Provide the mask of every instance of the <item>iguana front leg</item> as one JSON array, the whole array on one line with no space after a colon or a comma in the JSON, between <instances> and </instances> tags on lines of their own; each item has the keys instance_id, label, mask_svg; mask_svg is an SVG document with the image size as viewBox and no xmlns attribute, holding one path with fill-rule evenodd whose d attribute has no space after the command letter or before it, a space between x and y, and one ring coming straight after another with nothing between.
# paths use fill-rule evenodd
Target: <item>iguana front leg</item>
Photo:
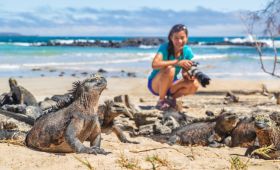
<instances>
[{"instance_id":1,"label":"iguana front leg","mask_svg":"<svg viewBox=\"0 0 280 170\"><path fill-rule=\"evenodd\" d=\"M100 147L101 145L101 127L99 122L95 122L94 127L95 125L94 130L95 131L92 131L88 139L90 142L90 146L93 147Z\"/></svg>"},{"instance_id":2,"label":"iguana front leg","mask_svg":"<svg viewBox=\"0 0 280 170\"><path fill-rule=\"evenodd\" d=\"M65 134L65 138L67 142L73 150L74 151L78 153L82 153L97 154L108 154L104 150L98 147L88 147L84 146L80 140L79 141L78 136L81 131L82 126L80 126L82 122L76 118L73 118L67 127Z\"/></svg>"},{"instance_id":3,"label":"iguana front leg","mask_svg":"<svg viewBox=\"0 0 280 170\"><path fill-rule=\"evenodd\" d=\"M212 131L212 135L208 138L208 144L209 142L208 146L211 147L216 148L226 146L223 144L219 143L221 140L222 139L217 133L213 132Z\"/></svg>"},{"instance_id":4,"label":"iguana front leg","mask_svg":"<svg viewBox=\"0 0 280 170\"><path fill-rule=\"evenodd\" d=\"M180 139L178 135L176 134L171 136L170 136L167 143L169 145L173 145L177 143L180 143Z\"/></svg>"},{"instance_id":5,"label":"iguana front leg","mask_svg":"<svg viewBox=\"0 0 280 170\"><path fill-rule=\"evenodd\" d=\"M252 146L249 146L246 151L244 155L247 156L251 156L252 152L255 150L260 148L260 146L258 138L256 138Z\"/></svg>"}]
</instances>

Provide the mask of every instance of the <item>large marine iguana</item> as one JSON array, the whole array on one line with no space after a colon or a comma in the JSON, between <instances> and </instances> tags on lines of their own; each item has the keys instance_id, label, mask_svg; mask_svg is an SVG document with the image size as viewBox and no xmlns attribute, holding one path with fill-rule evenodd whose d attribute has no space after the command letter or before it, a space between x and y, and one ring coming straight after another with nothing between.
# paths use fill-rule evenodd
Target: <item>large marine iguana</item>
<instances>
[{"instance_id":1,"label":"large marine iguana","mask_svg":"<svg viewBox=\"0 0 280 170\"><path fill-rule=\"evenodd\" d=\"M136 142L128 140L124 134L122 129L122 125L114 119L118 117L118 116L123 115L128 117L133 120L133 114L138 111L131 104L127 95L120 95L115 97L114 96L114 100L106 100L102 105L101 103L98 107L98 115L100 124L102 131L102 132L106 132L113 131L117 136L120 141L124 143L132 143L137 144L140 142ZM55 95L49 99L46 100L42 102L40 102L40 107L44 110L44 114L48 114L62 109L68 106L74 101L74 97L71 93L67 93L63 95Z\"/></svg>"},{"instance_id":2,"label":"large marine iguana","mask_svg":"<svg viewBox=\"0 0 280 170\"><path fill-rule=\"evenodd\" d=\"M192 123L180 128L174 132L173 133L169 139L168 143L172 145L173 144L178 143L182 145L198 145L216 147L223 146L218 142L222 142L224 138L230 134L230 133L236 126L239 121L239 119L237 115L233 113L227 113L227 112L221 114L214 119L208 122L202 122Z\"/></svg>"},{"instance_id":3,"label":"large marine iguana","mask_svg":"<svg viewBox=\"0 0 280 170\"><path fill-rule=\"evenodd\" d=\"M98 101L102 91L106 88L107 83L105 78L95 75L81 82L79 81L73 83L73 87L72 92L75 100L68 106L58 111L43 115L37 119L32 129L28 133L25 141L27 146L33 148L44 151L51 152L72 152L83 153L104 154L108 154L104 150L100 148L101 138L101 129L100 124L98 120L97 108ZM83 145L83 142L88 139L90 142L90 147Z\"/></svg>"}]
</instances>

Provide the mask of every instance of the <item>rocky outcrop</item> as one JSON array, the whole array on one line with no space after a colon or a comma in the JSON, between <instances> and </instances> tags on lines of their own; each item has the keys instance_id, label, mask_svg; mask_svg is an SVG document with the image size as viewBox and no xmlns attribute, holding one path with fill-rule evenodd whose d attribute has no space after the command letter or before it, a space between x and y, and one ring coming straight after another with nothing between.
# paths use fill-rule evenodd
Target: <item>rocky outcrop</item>
<instances>
[{"instance_id":1,"label":"rocky outcrop","mask_svg":"<svg viewBox=\"0 0 280 170\"><path fill-rule=\"evenodd\" d=\"M131 38L121 41L102 41L98 40L92 41L81 41L75 40L71 42L55 41L48 41L50 42L40 44L40 46L72 46L91 47L97 47L112 48L131 47L138 47L142 45L147 46L157 46L165 42L165 40L161 38Z\"/></svg>"}]
</instances>

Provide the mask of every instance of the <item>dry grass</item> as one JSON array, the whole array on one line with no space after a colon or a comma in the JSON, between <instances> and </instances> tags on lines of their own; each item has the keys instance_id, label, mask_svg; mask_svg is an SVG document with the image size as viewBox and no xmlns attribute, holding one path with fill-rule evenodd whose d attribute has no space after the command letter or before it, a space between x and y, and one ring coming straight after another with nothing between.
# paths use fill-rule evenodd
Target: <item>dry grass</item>
<instances>
[{"instance_id":1,"label":"dry grass","mask_svg":"<svg viewBox=\"0 0 280 170\"><path fill-rule=\"evenodd\" d=\"M231 166L230 169L233 170L247 170L248 168L248 164L250 159L248 159L245 163L237 156L233 157L232 156L230 162Z\"/></svg>"},{"instance_id":2,"label":"dry grass","mask_svg":"<svg viewBox=\"0 0 280 170\"><path fill-rule=\"evenodd\" d=\"M142 169L139 164L139 161L136 159L130 159L125 156L124 153L121 153L118 160L116 161L119 166L123 168L134 170L140 170Z\"/></svg>"},{"instance_id":3,"label":"dry grass","mask_svg":"<svg viewBox=\"0 0 280 170\"><path fill-rule=\"evenodd\" d=\"M84 165L90 170L95 170L95 168L91 165L87 159L83 160L77 156L74 155L75 160L76 159Z\"/></svg>"},{"instance_id":4,"label":"dry grass","mask_svg":"<svg viewBox=\"0 0 280 170\"><path fill-rule=\"evenodd\" d=\"M262 156L264 158L269 159L271 158L268 154L273 151L275 151L275 147L272 145L263 147L257 149L252 152L252 155L254 155L254 154Z\"/></svg>"},{"instance_id":5,"label":"dry grass","mask_svg":"<svg viewBox=\"0 0 280 170\"><path fill-rule=\"evenodd\" d=\"M151 163L152 165L152 169L155 170L160 167L166 167L170 169L171 169L171 166L168 160L164 158L162 158L158 155L156 154L152 156L147 156L146 159L146 161Z\"/></svg>"}]
</instances>

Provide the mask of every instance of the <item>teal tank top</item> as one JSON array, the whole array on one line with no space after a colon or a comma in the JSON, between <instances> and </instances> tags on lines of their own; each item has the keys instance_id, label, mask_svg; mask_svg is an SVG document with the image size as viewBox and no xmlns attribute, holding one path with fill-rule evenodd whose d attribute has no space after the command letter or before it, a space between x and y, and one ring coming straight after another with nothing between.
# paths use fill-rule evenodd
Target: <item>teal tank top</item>
<instances>
[{"instance_id":1,"label":"teal tank top","mask_svg":"<svg viewBox=\"0 0 280 170\"><path fill-rule=\"evenodd\" d=\"M191 60L193 57L194 56L192 51L190 47L188 45L184 45L183 50L183 52L180 57L179 55L179 60L185 60L183 59ZM163 43L159 48L157 54L162 54L164 62L168 60L168 43ZM148 78L150 80L154 78L160 70L161 69L153 69ZM173 78L178 78L178 75L181 70L181 67L179 66L175 66L175 77ZM169 60L175 60L175 58L172 54L169 58Z\"/></svg>"}]
</instances>

